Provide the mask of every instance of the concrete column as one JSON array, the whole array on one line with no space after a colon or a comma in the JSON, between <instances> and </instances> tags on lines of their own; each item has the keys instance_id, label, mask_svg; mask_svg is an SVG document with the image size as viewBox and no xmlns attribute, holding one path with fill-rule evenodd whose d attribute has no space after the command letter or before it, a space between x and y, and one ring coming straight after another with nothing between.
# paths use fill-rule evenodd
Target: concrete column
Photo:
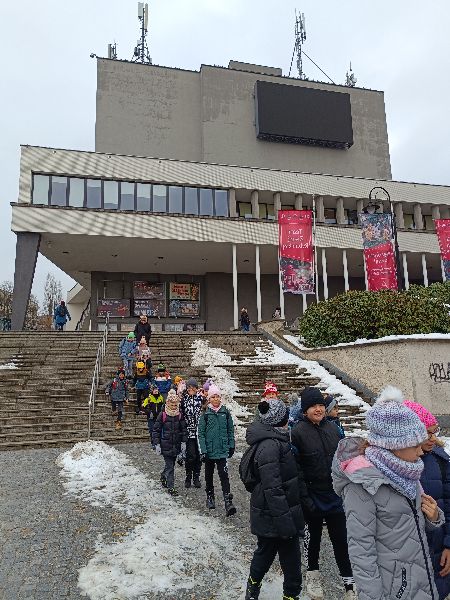
<instances>
[{"instance_id":1,"label":"concrete column","mask_svg":"<svg viewBox=\"0 0 450 600\"><path fill-rule=\"evenodd\" d=\"M325 219L324 210L324 200L322 196L318 196L315 200L316 206L316 216L317 222L322 223L323 223Z\"/></svg>"},{"instance_id":2,"label":"concrete column","mask_svg":"<svg viewBox=\"0 0 450 600\"><path fill-rule=\"evenodd\" d=\"M259 197L258 190L253 190L251 194L252 218L259 218Z\"/></svg>"},{"instance_id":3,"label":"concrete column","mask_svg":"<svg viewBox=\"0 0 450 600\"><path fill-rule=\"evenodd\" d=\"M422 230L423 228L422 208L420 204L416 203L414 206L414 213L415 229L418 230Z\"/></svg>"},{"instance_id":4,"label":"concrete column","mask_svg":"<svg viewBox=\"0 0 450 600\"><path fill-rule=\"evenodd\" d=\"M260 249L259 245L255 245L255 253L256 275L256 292L257 314L257 320L259 323L262 319L261 302L261 284L260 261Z\"/></svg>"},{"instance_id":5,"label":"concrete column","mask_svg":"<svg viewBox=\"0 0 450 600\"><path fill-rule=\"evenodd\" d=\"M229 191L229 211L230 217L237 217L238 215L237 210L236 197L236 193L235 189L231 188Z\"/></svg>"},{"instance_id":6,"label":"concrete column","mask_svg":"<svg viewBox=\"0 0 450 600\"><path fill-rule=\"evenodd\" d=\"M403 229L405 226L403 209L403 205L401 202L397 202L395 203L394 204L394 211L396 222L397 229L398 228Z\"/></svg>"},{"instance_id":7,"label":"concrete column","mask_svg":"<svg viewBox=\"0 0 450 600\"><path fill-rule=\"evenodd\" d=\"M346 224L344 205L344 200L342 197L338 197L336 201L336 216L337 224L342 224L340 225Z\"/></svg>"},{"instance_id":8,"label":"concrete column","mask_svg":"<svg viewBox=\"0 0 450 600\"><path fill-rule=\"evenodd\" d=\"M305 313L307 309L307 301L306 294L302 294L302 314L306 314Z\"/></svg>"},{"instance_id":9,"label":"concrete column","mask_svg":"<svg viewBox=\"0 0 450 600\"><path fill-rule=\"evenodd\" d=\"M409 275L408 270L407 257L406 253L402 253L403 268L404 282L405 286L405 290L409 290Z\"/></svg>"},{"instance_id":10,"label":"concrete column","mask_svg":"<svg viewBox=\"0 0 450 600\"><path fill-rule=\"evenodd\" d=\"M327 269L326 252L325 248L322 248L321 252L322 260L322 269L323 281L324 295L324 299L327 300L328 298L328 286Z\"/></svg>"},{"instance_id":11,"label":"concrete column","mask_svg":"<svg viewBox=\"0 0 450 600\"><path fill-rule=\"evenodd\" d=\"M427 287L429 286L427 269L426 256L423 252L421 257L422 259L422 268L423 272L424 286Z\"/></svg>"},{"instance_id":12,"label":"concrete column","mask_svg":"<svg viewBox=\"0 0 450 600\"><path fill-rule=\"evenodd\" d=\"M302 210L303 208L303 198L302 194L296 194L295 197L295 210Z\"/></svg>"},{"instance_id":13,"label":"concrete column","mask_svg":"<svg viewBox=\"0 0 450 600\"><path fill-rule=\"evenodd\" d=\"M281 192L277 192L273 194L274 211L275 219L276 221L278 216L278 211L281 210Z\"/></svg>"},{"instance_id":14,"label":"concrete column","mask_svg":"<svg viewBox=\"0 0 450 600\"><path fill-rule=\"evenodd\" d=\"M349 291L349 283L348 268L347 253L346 249L343 249L343 253L342 256L343 260L344 278L344 282L345 292Z\"/></svg>"},{"instance_id":15,"label":"concrete column","mask_svg":"<svg viewBox=\"0 0 450 600\"><path fill-rule=\"evenodd\" d=\"M367 271L365 258L364 251L363 253L363 265L364 271L365 285L365 289L367 290L369 289Z\"/></svg>"},{"instance_id":16,"label":"concrete column","mask_svg":"<svg viewBox=\"0 0 450 600\"><path fill-rule=\"evenodd\" d=\"M360 218L359 215L363 212L364 206L364 199L358 198L356 203L356 207L358 218L358 223L360 222Z\"/></svg>"},{"instance_id":17,"label":"concrete column","mask_svg":"<svg viewBox=\"0 0 450 600\"><path fill-rule=\"evenodd\" d=\"M25 323L27 309L32 287L41 237L39 233L22 232L17 234L13 297L12 302L12 308L11 329L15 331L23 330Z\"/></svg>"},{"instance_id":18,"label":"concrete column","mask_svg":"<svg viewBox=\"0 0 450 600\"><path fill-rule=\"evenodd\" d=\"M232 244L232 267L233 289L233 319L234 329L239 329L239 317L238 296L237 281L238 277L237 266L237 251L236 244Z\"/></svg>"},{"instance_id":19,"label":"concrete column","mask_svg":"<svg viewBox=\"0 0 450 600\"><path fill-rule=\"evenodd\" d=\"M285 310L284 295L282 283L281 270L279 265L279 272L278 270L279 280L279 303L281 315L281 317L284 321L285 317Z\"/></svg>"},{"instance_id":20,"label":"concrete column","mask_svg":"<svg viewBox=\"0 0 450 600\"><path fill-rule=\"evenodd\" d=\"M442 281L445 282L446 280L444 264L442 258L440 259L441 265L441 269Z\"/></svg>"},{"instance_id":21,"label":"concrete column","mask_svg":"<svg viewBox=\"0 0 450 600\"><path fill-rule=\"evenodd\" d=\"M440 219L440 209L439 205L433 205L431 208L431 212L432 218L433 220L437 220ZM435 227L434 228L435 230Z\"/></svg>"}]
</instances>

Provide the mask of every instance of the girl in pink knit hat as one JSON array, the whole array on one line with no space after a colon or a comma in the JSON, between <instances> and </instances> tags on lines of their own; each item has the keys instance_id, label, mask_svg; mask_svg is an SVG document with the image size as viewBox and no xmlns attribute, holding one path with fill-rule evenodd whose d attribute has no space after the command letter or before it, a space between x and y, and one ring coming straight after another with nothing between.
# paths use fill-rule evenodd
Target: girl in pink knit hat
<instances>
[{"instance_id":1,"label":"girl in pink knit hat","mask_svg":"<svg viewBox=\"0 0 450 600\"><path fill-rule=\"evenodd\" d=\"M450 592L450 458L443 448L443 444L438 438L440 430L436 417L426 408L418 403L407 400L403 403L413 411L427 428L428 438L422 445L423 454L422 459L425 466L420 479L424 492L433 497L444 512L445 518L445 524L440 528L427 533L430 552L434 570L435 583L439 594L439 599L443 600Z\"/></svg>"}]
</instances>

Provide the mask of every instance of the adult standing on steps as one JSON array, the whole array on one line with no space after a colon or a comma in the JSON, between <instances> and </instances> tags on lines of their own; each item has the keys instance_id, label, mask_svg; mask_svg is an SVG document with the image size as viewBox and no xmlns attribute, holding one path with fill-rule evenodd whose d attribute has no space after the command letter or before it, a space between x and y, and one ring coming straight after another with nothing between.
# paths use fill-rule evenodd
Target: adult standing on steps
<instances>
[{"instance_id":1,"label":"adult standing on steps","mask_svg":"<svg viewBox=\"0 0 450 600\"><path fill-rule=\"evenodd\" d=\"M69 311L66 306L64 301L61 301L59 306L56 307L54 313L54 317L55 329L58 331L63 331L64 327L69 319L70 322L71 318Z\"/></svg>"},{"instance_id":2,"label":"adult standing on steps","mask_svg":"<svg viewBox=\"0 0 450 600\"><path fill-rule=\"evenodd\" d=\"M152 329L151 331L151 326L148 322L148 318L145 314L141 314L139 320L136 325L134 331L136 339L137 344L141 343L140 342L142 337L144 337L146 341L147 345L150 345L150 340Z\"/></svg>"},{"instance_id":3,"label":"adult standing on steps","mask_svg":"<svg viewBox=\"0 0 450 600\"><path fill-rule=\"evenodd\" d=\"M244 306L241 310L240 320L242 333L243 332L249 332L250 326L250 318L247 310Z\"/></svg>"}]
</instances>

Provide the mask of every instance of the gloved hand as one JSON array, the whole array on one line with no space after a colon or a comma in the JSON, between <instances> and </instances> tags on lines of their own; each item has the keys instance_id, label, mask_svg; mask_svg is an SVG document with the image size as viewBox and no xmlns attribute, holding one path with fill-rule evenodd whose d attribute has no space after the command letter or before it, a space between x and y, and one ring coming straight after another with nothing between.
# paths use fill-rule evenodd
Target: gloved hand
<instances>
[{"instance_id":1,"label":"gloved hand","mask_svg":"<svg viewBox=\"0 0 450 600\"><path fill-rule=\"evenodd\" d=\"M180 452L177 457L177 463L179 466L183 466L184 462L184 457L182 453Z\"/></svg>"},{"instance_id":2,"label":"gloved hand","mask_svg":"<svg viewBox=\"0 0 450 600\"><path fill-rule=\"evenodd\" d=\"M201 453L200 455L200 459L202 463L205 463L206 461L206 455L205 453Z\"/></svg>"},{"instance_id":3,"label":"gloved hand","mask_svg":"<svg viewBox=\"0 0 450 600\"><path fill-rule=\"evenodd\" d=\"M234 447L230 447L229 450L228 454L228 458L231 458L233 455L235 451L235 448Z\"/></svg>"},{"instance_id":4,"label":"gloved hand","mask_svg":"<svg viewBox=\"0 0 450 600\"><path fill-rule=\"evenodd\" d=\"M155 448L155 450L157 454L157 455L161 455L161 448L160 444L157 444Z\"/></svg>"}]
</instances>

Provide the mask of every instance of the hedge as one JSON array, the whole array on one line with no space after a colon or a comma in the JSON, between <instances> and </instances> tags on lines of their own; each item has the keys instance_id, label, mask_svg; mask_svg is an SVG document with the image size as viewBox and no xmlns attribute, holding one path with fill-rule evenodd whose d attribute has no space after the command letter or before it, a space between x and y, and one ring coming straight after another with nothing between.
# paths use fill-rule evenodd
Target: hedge
<instances>
[{"instance_id":1,"label":"hedge","mask_svg":"<svg viewBox=\"0 0 450 600\"><path fill-rule=\"evenodd\" d=\"M309 306L299 323L299 330L306 346L311 347L325 346L352 342L358 339L372 339L392 335L403 335L435 333L450 333L450 282L433 284L428 287L412 285L408 291L399 292L387 290L377 292L361 291L351 291Z\"/></svg>"}]
</instances>

